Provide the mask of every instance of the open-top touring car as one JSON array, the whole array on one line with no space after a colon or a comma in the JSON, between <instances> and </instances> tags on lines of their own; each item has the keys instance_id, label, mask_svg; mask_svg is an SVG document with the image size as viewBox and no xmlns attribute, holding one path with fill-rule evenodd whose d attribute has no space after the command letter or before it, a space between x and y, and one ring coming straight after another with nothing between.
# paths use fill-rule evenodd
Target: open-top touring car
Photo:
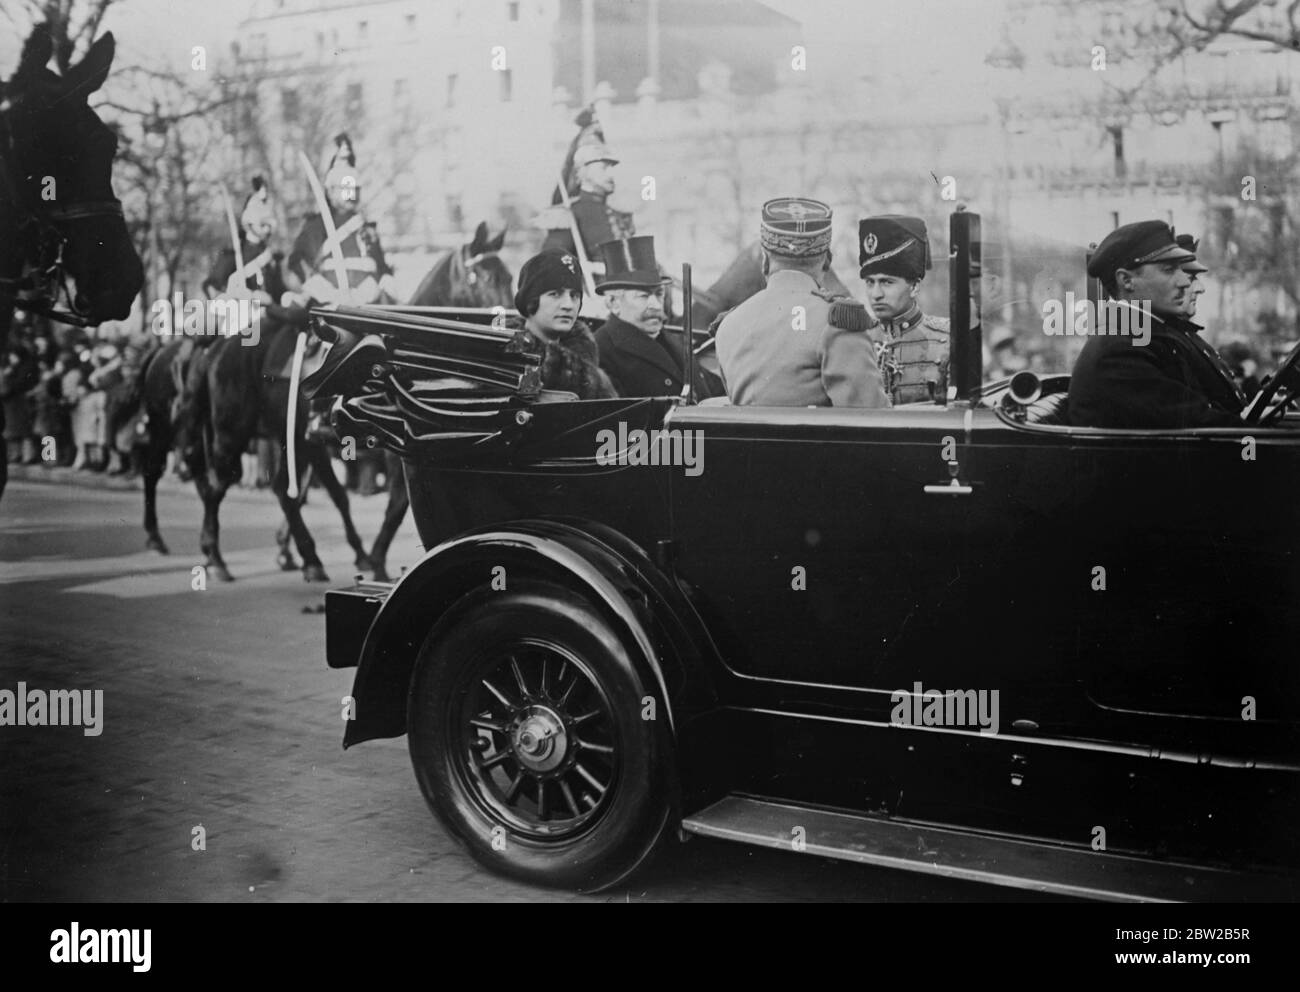
<instances>
[{"instance_id":1,"label":"open-top touring car","mask_svg":"<svg viewBox=\"0 0 1300 992\"><path fill-rule=\"evenodd\" d=\"M977 216L955 213L951 231L954 293L951 396L891 409L759 408L665 398L580 401L545 394L528 341L487 325L485 315L341 306L316 312L333 353L311 385L334 400L338 432L401 452L425 556L394 585L363 582L327 594L328 664L357 669L344 745L407 734L418 784L437 816L481 863L522 880L587 890L614 885L639 867L664 838L690 833L1062 894L1135 899L1294 898L1300 804L1300 555L1300 425L1290 413L1300 352L1293 352L1239 429L1107 430L1068 426L1066 374L981 384Z\"/></svg>"}]
</instances>

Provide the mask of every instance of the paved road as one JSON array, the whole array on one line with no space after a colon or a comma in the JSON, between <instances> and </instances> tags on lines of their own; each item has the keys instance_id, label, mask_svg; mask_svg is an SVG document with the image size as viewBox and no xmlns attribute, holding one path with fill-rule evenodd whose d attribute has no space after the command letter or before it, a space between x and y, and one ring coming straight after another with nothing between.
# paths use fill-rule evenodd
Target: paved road
<instances>
[{"instance_id":1,"label":"paved road","mask_svg":"<svg viewBox=\"0 0 1300 992\"><path fill-rule=\"evenodd\" d=\"M0 727L0 901L72 900L349 901L485 900L528 901L726 900L945 901L1022 899L1023 893L697 839L675 847L624 889L589 898L522 886L485 873L444 834L423 803L409 767L405 739L375 742L343 752L340 698L350 692L352 673L324 666L324 617L303 611L322 603L322 588L275 569L270 541L278 516L270 495L234 492L223 513L223 545L236 582L192 590L190 569L197 564L197 498L173 490L160 496L160 518L173 554L165 558L143 550L140 493L13 481L0 504L0 687L103 689L104 719L99 737L68 727ZM305 515L333 579L346 582L353 572L336 515L315 493ZM382 497L354 500L358 527L369 540L382 516ZM414 561L420 549L409 523L390 555L393 565ZM192 850L193 829L203 826L207 850Z\"/></svg>"}]
</instances>

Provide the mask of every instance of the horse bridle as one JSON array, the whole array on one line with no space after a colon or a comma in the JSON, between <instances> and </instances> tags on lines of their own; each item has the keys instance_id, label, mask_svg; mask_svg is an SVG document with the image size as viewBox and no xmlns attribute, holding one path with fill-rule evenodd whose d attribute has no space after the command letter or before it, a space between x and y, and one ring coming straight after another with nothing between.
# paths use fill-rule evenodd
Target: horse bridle
<instances>
[{"instance_id":1,"label":"horse bridle","mask_svg":"<svg viewBox=\"0 0 1300 992\"><path fill-rule=\"evenodd\" d=\"M464 249L457 249L456 256L460 258L460 263L466 272L466 280L471 287L477 284L478 278L477 268L483 261L499 257L499 250L490 250L479 253L468 258L460 257Z\"/></svg>"},{"instance_id":2,"label":"horse bridle","mask_svg":"<svg viewBox=\"0 0 1300 992\"><path fill-rule=\"evenodd\" d=\"M0 297L12 297L14 307L47 316L62 322L85 327L94 323L87 314L80 312L68 287L63 254L70 236L59 226L67 222L110 216L123 217L121 202L115 199L81 201L64 206L50 204L38 199L14 179L11 168L17 168L17 150L8 118L14 107L10 100L0 101L0 182L16 213L15 234L19 238L27 229L36 228L36 260L33 264L35 275L0 276ZM67 301L68 310L58 310L60 292ZM19 295L26 289L36 289L35 296Z\"/></svg>"}]
</instances>

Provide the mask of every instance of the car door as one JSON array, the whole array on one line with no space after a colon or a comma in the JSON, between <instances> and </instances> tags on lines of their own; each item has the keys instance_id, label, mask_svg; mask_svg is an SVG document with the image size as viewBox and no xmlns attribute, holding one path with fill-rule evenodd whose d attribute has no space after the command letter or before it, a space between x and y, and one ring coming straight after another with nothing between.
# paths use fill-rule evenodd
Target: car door
<instances>
[{"instance_id":1,"label":"car door","mask_svg":"<svg viewBox=\"0 0 1300 992\"><path fill-rule=\"evenodd\" d=\"M1206 854L1295 848L1294 840L1278 831L1296 815L1297 667L1290 663L1299 630L1296 491L1300 436L1238 430L1116 431L1020 425L978 452L986 483L1015 495L1027 514L1039 509L1058 522L1040 532L1053 553L1036 580L1004 566L1015 559L998 554L1002 567L986 570L979 587L1008 590L1037 619L1021 627L1024 654L1056 668L1061 686L1073 686L1032 733L1058 746L1040 751L1038 763L1057 782L1073 782L1060 807L1073 819L1109 827L1112 845L1147 849L1196 849ZM993 534L985 525L972 533Z\"/></svg>"}]
</instances>

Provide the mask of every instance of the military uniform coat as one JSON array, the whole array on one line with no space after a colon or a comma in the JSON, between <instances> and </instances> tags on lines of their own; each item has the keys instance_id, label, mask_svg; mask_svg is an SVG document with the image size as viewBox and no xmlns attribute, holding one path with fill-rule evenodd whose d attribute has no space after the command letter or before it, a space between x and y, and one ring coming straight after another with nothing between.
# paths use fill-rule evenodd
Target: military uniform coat
<instances>
[{"instance_id":1,"label":"military uniform coat","mask_svg":"<svg viewBox=\"0 0 1300 992\"><path fill-rule=\"evenodd\" d=\"M1212 426L1240 426L1243 399L1232 382L1226 366L1209 345L1198 339L1199 324L1183 320L1164 320L1152 314L1151 338L1146 346L1138 346L1130 335L1094 335L1088 340L1077 359L1070 382L1068 406L1070 424L1077 426L1138 429L1184 428Z\"/></svg>"},{"instance_id":2,"label":"military uniform coat","mask_svg":"<svg viewBox=\"0 0 1300 992\"><path fill-rule=\"evenodd\" d=\"M885 383L894 404L940 401L946 396L949 372L950 340L949 320L921 313L919 307L894 322L885 323L878 328L877 356Z\"/></svg>"},{"instance_id":3,"label":"military uniform coat","mask_svg":"<svg viewBox=\"0 0 1300 992\"><path fill-rule=\"evenodd\" d=\"M660 337L672 351L671 356L661 341L652 338L643 331L616 316L611 316L595 334L601 368L607 373L621 396L633 397L679 396L686 380L681 364L683 349L683 331L660 330ZM695 369L695 392L697 400L722 394L721 383L697 363Z\"/></svg>"},{"instance_id":4,"label":"military uniform coat","mask_svg":"<svg viewBox=\"0 0 1300 992\"><path fill-rule=\"evenodd\" d=\"M582 238L587 259L595 265L600 266L599 245L610 241L631 237L635 234L631 214L615 210L607 205L606 197L584 190L571 200L572 213ZM571 252L575 251L571 232L567 229L558 228L549 232L541 250L557 249Z\"/></svg>"},{"instance_id":5,"label":"military uniform coat","mask_svg":"<svg viewBox=\"0 0 1300 992\"><path fill-rule=\"evenodd\" d=\"M769 276L766 287L724 316L717 328L717 353L729 398L735 405L877 407L890 407L872 343L865 330L849 330L830 323L833 296L820 290L811 276L794 270L778 270Z\"/></svg>"}]
</instances>

